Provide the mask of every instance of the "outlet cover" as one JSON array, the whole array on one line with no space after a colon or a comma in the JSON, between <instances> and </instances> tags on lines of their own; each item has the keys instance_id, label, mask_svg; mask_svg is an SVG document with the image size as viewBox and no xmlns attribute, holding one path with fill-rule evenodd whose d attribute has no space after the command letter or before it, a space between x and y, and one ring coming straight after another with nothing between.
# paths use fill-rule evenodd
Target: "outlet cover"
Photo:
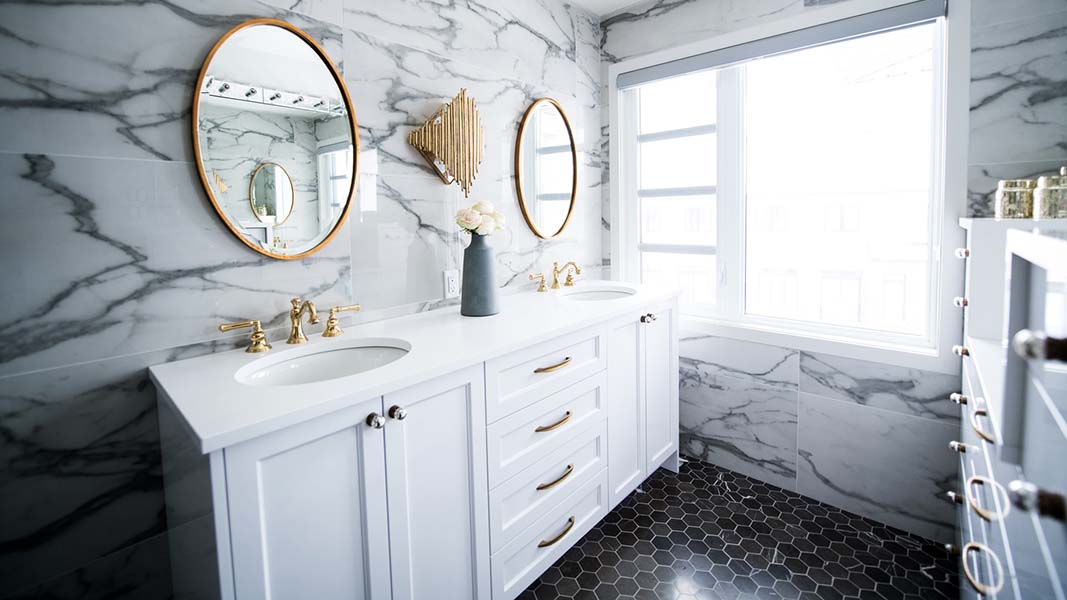
<instances>
[{"instance_id":1,"label":"outlet cover","mask_svg":"<svg viewBox=\"0 0 1067 600\"><path fill-rule=\"evenodd\" d=\"M460 296L459 271L455 269L451 269L443 271L444 287L444 298L455 298Z\"/></svg>"}]
</instances>

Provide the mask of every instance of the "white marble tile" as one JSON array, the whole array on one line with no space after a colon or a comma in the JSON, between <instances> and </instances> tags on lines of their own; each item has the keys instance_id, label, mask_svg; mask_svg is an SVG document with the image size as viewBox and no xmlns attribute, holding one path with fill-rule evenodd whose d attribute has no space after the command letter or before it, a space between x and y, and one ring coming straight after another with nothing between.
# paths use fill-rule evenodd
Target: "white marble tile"
<instances>
[{"instance_id":1,"label":"white marble tile","mask_svg":"<svg viewBox=\"0 0 1067 600\"><path fill-rule=\"evenodd\" d=\"M977 28L971 32L970 150L968 161L972 164L1043 161L1067 158L1067 118L1067 96L1061 91L1067 83L1067 10L1052 14L1038 16L1026 20Z\"/></svg>"},{"instance_id":2,"label":"white marble tile","mask_svg":"<svg viewBox=\"0 0 1067 600\"><path fill-rule=\"evenodd\" d=\"M679 352L681 361L685 368L699 372L703 378L725 376L761 385L796 390L799 374L799 352L790 349L702 334L695 334L683 331L680 336Z\"/></svg>"},{"instance_id":3,"label":"white marble tile","mask_svg":"<svg viewBox=\"0 0 1067 600\"><path fill-rule=\"evenodd\" d=\"M227 29L246 19L258 17L280 18L306 29L311 36L320 41L335 60L341 60L340 28L252 0L235 0L222 4L205 0L179 0L173 3L21 4L0 6L0 21L11 35L0 36L0 53L6 58L0 69L0 140L0 151L192 161L189 114L196 74L206 53Z\"/></svg>"},{"instance_id":4,"label":"white marble tile","mask_svg":"<svg viewBox=\"0 0 1067 600\"><path fill-rule=\"evenodd\" d=\"M372 0L363 2L348 2L345 7L345 28L370 32L379 38L442 56L524 81L545 82L548 86L568 94L574 94L573 64L576 52L573 18L567 4L553 0L502 3L430 2L414 0Z\"/></svg>"},{"instance_id":5,"label":"white marble tile","mask_svg":"<svg viewBox=\"0 0 1067 600\"><path fill-rule=\"evenodd\" d=\"M235 239L216 216L201 190L193 166L186 163L0 154L0 179L6 183L8 215L20 225L0 240L0 266L22 283L4 296L10 309L0 326L0 376L10 374L220 338L218 323L258 317L267 327L282 326L291 296L309 297L323 306L350 302L349 245L336 241L308 259L280 261L257 255Z\"/></svg>"},{"instance_id":6,"label":"white marble tile","mask_svg":"<svg viewBox=\"0 0 1067 600\"><path fill-rule=\"evenodd\" d=\"M944 492L956 487L957 463L954 454L947 450L947 444L958 435L958 427L949 424L866 407L853 403L825 398L801 392L799 404L798 462L798 492L818 500L934 540L947 541L954 539L955 506L946 500Z\"/></svg>"},{"instance_id":7,"label":"white marble tile","mask_svg":"<svg viewBox=\"0 0 1067 600\"><path fill-rule=\"evenodd\" d=\"M1013 0L1009 2L1002 0L971 0L971 15L972 29L1021 20L1031 19L1040 15L1046 15L1067 10L1067 2L1063 0Z\"/></svg>"},{"instance_id":8,"label":"white marble tile","mask_svg":"<svg viewBox=\"0 0 1067 600\"><path fill-rule=\"evenodd\" d=\"M797 391L771 388L725 376L709 376L683 363L681 370L680 393L680 435L682 452L708 462L790 490L796 490L797 414Z\"/></svg>"},{"instance_id":9,"label":"white marble tile","mask_svg":"<svg viewBox=\"0 0 1067 600\"><path fill-rule=\"evenodd\" d=\"M837 399L908 415L958 424L960 408L949 400L949 395L959 389L959 376L925 371L822 354L804 352L800 359L800 391Z\"/></svg>"}]
</instances>

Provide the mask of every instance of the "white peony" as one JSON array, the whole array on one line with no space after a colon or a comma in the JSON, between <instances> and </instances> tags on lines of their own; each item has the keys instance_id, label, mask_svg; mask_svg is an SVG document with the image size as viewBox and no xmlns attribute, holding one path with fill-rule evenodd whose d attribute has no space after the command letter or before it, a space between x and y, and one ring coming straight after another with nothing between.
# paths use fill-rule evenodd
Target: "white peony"
<instances>
[{"instance_id":1,"label":"white peony","mask_svg":"<svg viewBox=\"0 0 1067 600\"><path fill-rule=\"evenodd\" d=\"M473 231L479 229L483 224L484 219L482 214L472 208L467 208L458 210L456 217L456 223L462 228L469 231Z\"/></svg>"},{"instance_id":2,"label":"white peony","mask_svg":"<svg viewBox=\"0 0 1067 600\"><path fill-rule=\"evenodd\" d=\"M487 236L490 234L500 231L500 227L491 211L490 214L481 216L481 223L475 232L479 235Z\"/></svg>"},{"instance_id":3,"label":"white peony","mask_svg":"<svg viewBox=\"0 0 1067 600\"><path fill-rule=\"evenodd\" d=\"M496 213L494 205L491 202L483 200L476 203L470 209L476 211L484 215L488 215Z\"/></svg>"}]
</instances>

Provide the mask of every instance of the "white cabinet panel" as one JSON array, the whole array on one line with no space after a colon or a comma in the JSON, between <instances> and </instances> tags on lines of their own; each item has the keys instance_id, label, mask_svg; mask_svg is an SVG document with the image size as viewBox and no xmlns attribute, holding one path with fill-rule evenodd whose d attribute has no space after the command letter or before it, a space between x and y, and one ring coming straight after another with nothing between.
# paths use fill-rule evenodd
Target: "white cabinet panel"
<instances>
[{"instance_id":1,"label":"white cabinet panel","mask_svg":"<svg viewBox=\"0 0 1067 600\"><path fill-rule=\"evenodd\" d=\"M384 404L389 417L385 429L388 483L389 520L394 600L429 600L441 598L489 599L488 487L485 464L485 414L483 372L479 365L384 397ZM402 420L390 409L395 405L406 412Z\"/></svg>"},{"instance_id":2,"label":"white cabinet panel","mask_svg":"<svg viewBox=\"0 0 1067 600\"><path fill-rule=\"evenodd\" d=\"M490 423L509 415L605 368L602 329L596 328L559 337L507 355L489 360L485 364L487 418Z\"/></svg>"},{"instance_id":3,"label":"white cabinet panel","mask_svg":"<svg viewBox=\"0 0 1067 600\"><path fill-rule=\"evenodd\" d=\"M646 471L645 434L645 412L641 390L643 384L641 347L640 342L642 325L636 316L612 325L608 333L608 392L610 400L608 404L609 483L611 504L616 505L644 480Z\"/></svg>"},{"instance_id":4,"label":"white cabinet panel","mask_svg":"<svg viewBox=\"0 0 1067 600\"><path fill-rule=\"evenodd\" d=\"M380 398L226 449L226 472L236 598L271 598L276 600L306 598L387 598L390 594L388 575L388 533L386 522L384 443L382 431L368 426L364 420L369 413L381 411Z\"/></svg>"},{"instance_id":5,"label":"white cabinet panel","mask_svg":"<svg viewBox=\"0 0 1067 600\"><path fill-rule=\"evenodd\" d=\"M490 486L495 487L526 468L540 461L549 450L570 439L586 424L604 419L606 374L602 372L569 387L537 403L511 415L489 426L487 433L488 441L488 463Z\"/></svg>"},{"instance_id":6,"label":"white cabinet panel","mask_svg":"<svg viewBox=\"0 0 1067 600\"><path fill-rule=\"evenodd\" d=\"M674 310L665 309L652 311L652 317L642 324L644 391L645 395L646 473L650 474L678 449L678 414L679 370L677 360Z\"/></svg>"},{"instance_id":7,"label":"white cabinet panel","mask_svg":"<svg viewBox=\"0 0 1067 600\"><path fill-rule=\"evenodd\" d=\"M535 521L543 516L578 487L605 469L607 445L606 422L590 423L572 440L559 446L536 463L494 489L490 493L490 534L493 552L497 551Z\"/></svg>"}]
</instances>

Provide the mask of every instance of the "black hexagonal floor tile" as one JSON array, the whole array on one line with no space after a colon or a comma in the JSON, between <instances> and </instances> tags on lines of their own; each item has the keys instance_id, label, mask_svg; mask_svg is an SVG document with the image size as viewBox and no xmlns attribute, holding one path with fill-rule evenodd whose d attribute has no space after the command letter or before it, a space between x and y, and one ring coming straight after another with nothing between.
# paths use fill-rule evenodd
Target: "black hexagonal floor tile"
<instances>
[{"instance_id":1,"label":"black hexagonal floor tile","mask_svg":"<svg viewBox=\"0 0 1067 600\"><path fill-rule=\"evenodd\" d=\"M630 598L649 599L754 598L855 599L873 597L888 588L901 600L947 600L959 597L956 563L938 544L799 495L699 461L685 462L679 475L660 469L598 524L539 579L520 595L521 599L568 598Z\"/></svg>"}]
</instances>

